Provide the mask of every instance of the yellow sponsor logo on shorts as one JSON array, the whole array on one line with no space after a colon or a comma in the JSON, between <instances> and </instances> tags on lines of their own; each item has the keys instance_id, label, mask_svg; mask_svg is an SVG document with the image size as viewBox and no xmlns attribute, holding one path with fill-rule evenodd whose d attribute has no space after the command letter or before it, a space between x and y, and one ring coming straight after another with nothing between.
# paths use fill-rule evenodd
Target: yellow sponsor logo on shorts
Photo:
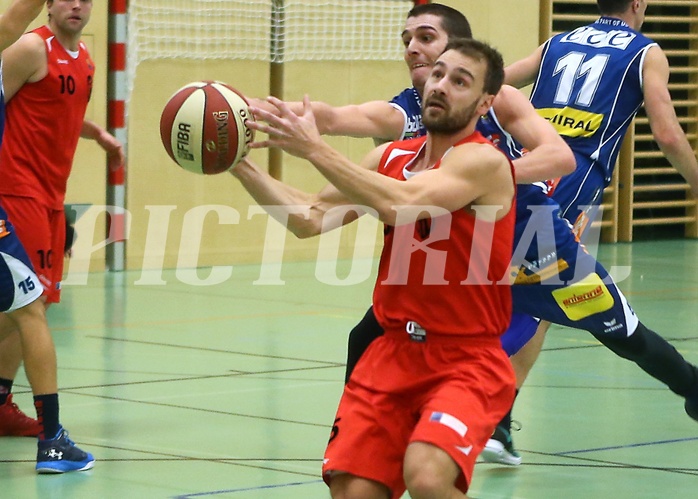
<instances>
[{"instance_id":1,"label":"yellow sponsor logo on shorts","mask_svg":"<svg viewBox=\"0 0 698 499\"><path fill-rule=\"evenodd\" d=\"M569 107L562 108L542 108L537 110L538 114L550 122L560 135L571 137L590 137L597 131L603 119L604 115L577 110Z\"/></svg>"},{"instance_id":2,"label":"yellow sponsor logo on shorts","mask_svg":"<svg viewBox=\"0 0 698 499\"><path fill-rule=\"evenodd\" d=\"M558 259L555 263L552 264L537 270L529 269L524 266L518 268L514 267L511 268L511 277L514 277L513 284L516 285L524 285L537 284L550 278L557 275L568 268L569 268L569 263L562 259Z\"/></svg>"},{"instance_id":3,"label":"yellow sponsor logo on shorts","mask_svg":"<svg viewBox=\"0 0 698 499\"><path fill-rule=\"evenodd\" d=\"M553 291L552 294L554 298L563 311L570 320L577 321L598 313L606 311L612 308L614 304L614 300L601 278L595 273L570 286Z\"/></svg>"}]
</instances>

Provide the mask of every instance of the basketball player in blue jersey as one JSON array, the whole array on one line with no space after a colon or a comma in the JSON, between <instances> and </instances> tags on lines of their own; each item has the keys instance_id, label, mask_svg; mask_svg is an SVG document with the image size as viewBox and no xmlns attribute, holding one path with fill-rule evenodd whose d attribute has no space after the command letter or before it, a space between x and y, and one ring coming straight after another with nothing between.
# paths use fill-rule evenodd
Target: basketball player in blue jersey
<instances>
[{"instance_id":1,"label":"basketball player in blue jersey","mask_svg":"<svg viewBox=\"0 0 698 499\"><path fill-rule=\"evenodd\" d=\"M549 194L561 205L563 215L574 224L577 230L584 228L589 221L584 212L587 207L599 204L603 189L609 184L624 135L636 114L644 102L653 135L663 153L688 182L694 196L698 197L698 165L694 152L678 122L668 89L669 67L667 57L656 43L639 32L644 20L647 4L646 0L597 0L601 16L595 23L552 37L530 56L509 66L507 70L507 81L520 88L534 82L530 100L540 114L551 122L573 150L577 165L575 172L551 183Z\"/></svg>"},{"instance_id":2,"label":"basketball player in blue jersey","mask_svg":"<svg viewBox=\"0 0 698 499\"><path fill-rule=\"evenodd\" d=\"M93 468L94 460L91 454L83 452L71 441L59 422L56 355L43 304L40 299L43 289L4 209L0 205L0 342L8 331L19 330L26 374L32 389L39 423L38 429L32 429L32 436L39 435L36 469L38 473L60 473L85 470ZM15 0L0 17L0 52L18 39L41 11L46 0ZM0 427L0 435L21 435L25 417L13 402L10 392L11 386L0 385L0 413L4 422ZM4 91L0 85L0 142L4 130L5 120ZM2 80L2 66L0 66L0 83Z\"/></svg>"},{"instance_id":3,"label":"basketball player in blue jersey","mask_svg":"<svg viewBox=\"0 0 698 499\"><path fill-rule=\"evenodd\" d=\"M589 330L618 355L633 360L642 368L687 399L686 409L693 418L698 417L698 388L695 371L667 342L640 323L607 273L576 241L568 224L559 217L556 204L535 187L521 184L544 180L546 171L559 170L560 166L556 159L565 155L535 154L546 148L538 147L522 156L523 149L514 139L519 131L516 127L529 120L520 118L519 110L525 109L517 99L521 94L504 90L494 101L494 110L479 121L478 130L496 143L515 160L519 191L517 195L517 251L513 259L520 267L514 293L515 315L503 345L511 356L532 337L537 325L530 315L573 327ZM427 59L418 44L429 47L434 40L448 38L439 15L427 16L408 17L403 37L406 48L406 58L415 86L402 92L388 106L382 101L383 112L377 112L379 101L333 109L325 104L313 105L319 128L325 133L386 138L401 138L422 135L420 108L421 93L416 91L416 76L425 68ZM288 212L287 227L300 237L312 236L340 221L334 221L328 225L325 215L333 205L333 192L327 189L314 197L275 180L248 162L243 162L232 172L261 205L311 205L310 217ZM602 302L605 308L570 317L558 303L552 291L564 289L559 280L575 282L588 277L588 283L604 282ZM381 331L371 309L350 335L347 365L347 379L364 349ZM500 433L492 444L488 459L506 464L518 465L522 460L513 448L509 435ZM548 263L561 263L566 271L542 279L545 286L541 286L541 270L548 255L556 252L559 257ZM545 127L540 127L532 120L546 147L555 150L556 142L548 137ZM541 249L532 236L535 232L549 244ZM610 332L604 322L614 321L617 326ZM537 217L533 217L529 206L537 206ZM362 106L368 107L370 113L359 111ZM361 134L361 126L371 133Z\"/></svg>"},{"instance_id":4,"label":"basketball player in blue jersey","mask_svg":"<svg viewBox=\"0 0 698 499\"><path fill-rule=\"evenodd\" d=\"M401 35L404 47L404 58L413 86L404 90L390 101L381 100L371 101L360 104L335 107L323 102L312 101L311 105L320 131L323 135L336 135L373 138L379 142L419 137L426 133L421 120L421 96L427 79L434 63L450 39L473 37L468 20L462 13L451 7L436 3L417 5L409 11L404 28ZM510 86L504 86L497 96L494 105L496 111L506 129L531 152L527 156L518 160L516 166L517 182L531 182L547 178L546 174L554 171L561 175L572 172L574 160L569 150L549 126L541 120L520 92ZM261 99L249 98L250 104L274 113L276 109ZM302 113L302 102L287 103L294 112Z\"/></svg>"},{"instance_id":5,"label":"basketball player in blue jersey","mask_svg":"<svg viewBox=\"0 0 698 499\"><path fill-rule=\"evenodd\" d=\"M528 57L506 68L506 82L520 88L534 82L530 100L541 115L550 121L574 152L577 167L574 173L546 182L545 189L560 206L562 215L573 224L575 232L581 237L601 201L604 188L609 184L624 135L643 102L654 138L669 161L687 181L694 196L698 197L698 165L694 152L678 122L668 89L669 67L666 55L656 43L639 32L644 20L647 4L646 0L597 0L601 17L593 23L552 37ZM535 362L542 347L549 324L542 322L535 337L511 360L517 372L519 388ZM499 428L500 435L510 435L506 417Z\"/></svg>"}]
</instances>

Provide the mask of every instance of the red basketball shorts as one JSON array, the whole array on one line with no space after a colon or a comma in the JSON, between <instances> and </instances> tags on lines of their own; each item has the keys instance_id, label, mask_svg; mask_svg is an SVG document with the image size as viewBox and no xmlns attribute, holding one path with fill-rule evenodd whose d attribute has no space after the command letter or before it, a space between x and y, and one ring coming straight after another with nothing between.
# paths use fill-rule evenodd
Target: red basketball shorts
<instances>
[{"instance_id":1,"label":"red basketball shorts","mask_svg":"<svg viewBox=\"0 0 698 499\"><path fill-rule=\"evenodd\" d=\"M0 202L5 209L18 237L25 249L32 263L34 270L43 286L47 303L56 303L60 301L60 287L64 265L65 215L63 210L50 209L36 199L27 197L0 195Z\"/></svg>"},{"instance_id":2,"label":"red basketball shorts","mask_svg":"<svg viewBox=\"0 0 698 499\"><path fill-rule=\"evenodd\" d=\"M498 337L478 338L428 335L425 342L414 342L404 331L387 333L373 342L360 360L341 398L323 464L323 476L328 485L335 473L343 472L385 484L395 499L404 494L403 463L406 450L411 441L429 443L445 451L457 464L462 472L455 485L461 490L467 491L477 457L492 434L497 424L513 403L515 384L513 369Z\"/></svg>"}]
</instances>

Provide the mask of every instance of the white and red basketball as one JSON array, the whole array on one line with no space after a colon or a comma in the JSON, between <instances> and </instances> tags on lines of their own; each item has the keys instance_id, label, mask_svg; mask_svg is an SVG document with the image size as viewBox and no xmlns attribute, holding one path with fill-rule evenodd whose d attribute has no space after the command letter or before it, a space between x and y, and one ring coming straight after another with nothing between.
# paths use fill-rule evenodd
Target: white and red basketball
<instances>
[{"instance_id":1,"label":"white and red basketball","mask_svg":"<svg viewBox=\"0 0 698 499\"><path fill-rule=\"evenodd\" d=\"M160 133L163 144L169 156L181 167L188 171L200 174L219 174L232 168L249 152L249 143L253 141L254 131L246 127L246 121L254 119L249 111L247 102L242 94L225 83L214 81L201 81L188 84L176 91L169 100L163 110L160 122Z\"/></svg>"}]
</instances>

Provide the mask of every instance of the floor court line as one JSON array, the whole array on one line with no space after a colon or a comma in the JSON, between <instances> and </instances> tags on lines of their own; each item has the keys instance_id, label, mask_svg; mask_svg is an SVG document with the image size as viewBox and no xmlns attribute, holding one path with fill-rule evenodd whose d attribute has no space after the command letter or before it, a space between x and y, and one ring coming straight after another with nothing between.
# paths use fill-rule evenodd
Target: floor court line
<instances>
[{"instance_id":1,"label":"floor court line","mask_svg":"<svg viewBox=\"0 0 698 499\"><path fill-rule=\"evenodd\" d=\"M176 496L172 499L188 499L198 497L203 497L224 494L246 492L250 492L260 490L280 488L290 487L313 484L322 483L322 480L313 480L315 481L299 482L295 482L284 484L260 486L256 487L224 490L207 492L202 492L191 494Z\"/></svg>"},{"instance_id":2,"label":"floor court line","mask_svg":"<svg viewBox=\"0 0 698 499\"><path fill-rule=\"evenodd\" d=\"M193 375L184 377L147 380L128 382L108 383L95 385L68 386L64 389L61 389L62 392L73 390L89 389L113 387L121 387L141 385L149 385L162 383L198 381L214 379L222 379L240 377L255 376L293 372L303 372L337 368L342 366L328 365L330 366L322 366L298 368L279 369L275 370L245 372L241 371L234 371L222 374L202 375ZM129 371L120 371L128 375Z\"/></svg>"},{"instance_id":3,"label":"floor court line","mask_svg":"<svg viewBox=\"0 0 698 499\"><path fill-rule=\"evenodd\" d=\"M137 340L121 338L114 338L103 336L90 336L88 338L98 339L105 341L111 341L171 348L192 350L196 351L239 355L257 358L259 357L263 358L295 361L308 362L312 362L334 366L344 365L337 362L303 358L271 355L267 354L260 354L252 352L244 352L231 350L199 347L201 346L170 344L172 343L153 342L142 340Z\"/></svg>"},{"instance_id":4,"label":"floor court line","mask_svg":"<svg viewBox=\"0 0 698 499\"><path fill-rule=\"evenodd\" d=\"M318 285L307 265L295 268L305 279L288 278L286 289L227 283L215 289L196 289L172 279L164 293L97 273L89 289L72 286L64 288L64 302L49 311L58 354L62 418L73 439L98 459L94 470L74 476L52 477L36 476L33 464L37 449L31 439L0 438L0 498L5 499L124 499L204 498L219 499L327 499L330 495L320 476L322 457L342 387L347 335L370 303L370 286L335 288ZM685 499L698 497L698 427L673 406L681 401L630 363L589 348L602 348L587 332L557 331L549 333L545 347L518 400L514 415L525 425L513 438L525 461L517 468L478 463L469 497L484 499ZM698 297L691 287L698 282L698 241L682 240L609 246L615 252L601 261L619 265L632 264L631 276L621 284L641 318L675 344L686 358L698 364ZM15 400L24 411L32 411L31 396L23 371L15 384Z\"/></svg>"},{"instance_id":5,"label":"floor court line","mask_svg":"<svg viewBox=\"0 0 698 499\"><path fill-rule=\"evenodd\" d=\"M293 424L297 425L331 429L330 423L317 423L270 417L254 414L248 414L238 413L208 409L203 409L198 407L173 404L168 404L160 402L154 402L150 400L141 400L118 397L84 393L80 392L72 392L69 390L61 390L61 393L70 393L77 396L89 397L116 402L128 402L136 404L156 406L166 408L181 409L209 414L213 414L224 415L262 421Z\"/></svg>"},{"instance_id":6,"label":"floor court line","mask_svg":"<svg viewBox=\"0 0 698 499\"><path fill-rule=\"evenodd\" d=\"M688 437L679 439L663 440L651 442L646 442L614 446L603 447L561 452L556 453L556 455L565 456L576 454L613 450L642 447L647 446L660 445L694 441L698 441L698 437Z\"/></svg>"}]
</instances>

